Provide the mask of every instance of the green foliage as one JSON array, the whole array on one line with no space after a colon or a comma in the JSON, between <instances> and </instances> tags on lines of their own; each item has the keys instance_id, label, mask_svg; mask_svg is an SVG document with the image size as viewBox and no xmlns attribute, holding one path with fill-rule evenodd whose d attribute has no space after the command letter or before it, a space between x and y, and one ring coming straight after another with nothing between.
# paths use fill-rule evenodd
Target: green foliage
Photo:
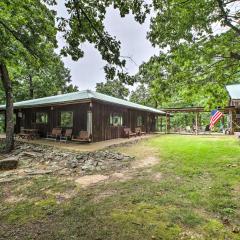
<instances>
[{"instance_id":1,"label":"green foliage","mask_svg":"<svg viewBox=\"0 0 240 240\"><path fill-rule=\"evenodd\" d=\"M240 55L238 54L240 50L239 38L240 34L239 23L235 23L239 18L239 9L237 0L230 1L220 0L180 1L176 0L170 1L162 1L158 0L153 2L154 9L156 14L152 19L148 37L152 44L158 46L163 49L159 56L152 57L149 62L142 65L138 74L148 82L150 91L153 91L159 99L160 105L169 105L174 106L180 102L186 106L191 103L197 106L204 106L207 108L215 108L219 106L224 106L228 104L228 97L225 88L226 84L239 82L239 74L240 70L239 65ZM168 99L163 99L164 95Z\"/></svg>"},{"instance_id":2,"label":"green foliage","mask_svg":"<svg viewBox=\"0 0 240 240\"><path fill-rule=\"evenodd\" d=\"M158 99L156 96L155 99L153 93L151 93L149 87L144 85L145 84L140 84L135 90L131 92L130 97L130 101L147 106L153 107L157 107L158 105Z\"/></svg>"},{"instance_id":3,"label":"green foliage","mask_svg":"<svg viewBox=\"0 0 240 240\"><path fill-rule=\"evenodd\" d=\"M43 63L47 60L50 54L48 50L57 46L56 37L57 30L55 27L55 17L52 11L47 8L47 6L38 0L23 1L11 0L6 1L1 1L0 6L0 43L2 47L1 49L0 60L9 64L17 64L21 61L32 63L35 62L36 64Z\"/></svg>"},{"instance_id":4,"label":"green foliage","mask_svg":"<svg viewBox=\"0 0 240 240\"><path fill-rule=\"evenodd\" d=\"M129 90L128 89L122 82L123 81L117 80L107 80L107 82L105 83L101 82L96 84L96 91L100 93L106 94L110 96L116 97L121 99L125 99L129 94Z\"/></svg>"},{"instance_id":5,"label":"green foliage","mask_svg":"<svg viewBox=\"0 0 240 240\"><path fill-rule=\"evenodd\" d=\"M0 4L1 13L0 14L1 19L0 24L0 43L4 45L0 55L0 61L4 61L7 65L10 76L12 82L15 101L24 100L34 98L43 97L56 94L60 91L64 93L78 90L71 83L70 71L64 67L64 65L59 56L53 51L56 46L56 38L55 17L54 12L48 9L46 5L41 3L37 0L32 1L6 1ZM3 103L5 102L2 85L0 85L0 102Z\"/></svg>"},{"instance_id":6,"label":"green foliage","mask_svg":"<svg viewBox=\"0 0 240 240\"><path fill-rule=\"evenodd\" d=\"M139 23L143 23L149 10L149 6L142 0L106 0L102 1L94 0L93 1L83 0L79 1L75 0L68 0L64 3L69 14L69 18L58 18L58 26L60 31L62 32L67 44L62 50L61 52L64 56L71 55L73 60L77 60L85 55L82 49L82 43L87 42L94 45L101 55L103 60L104 60L108 63L104 68L107 78L113 80L115 76L116 76L124 82L132 83L132 78L128 75L124 69L126 63L126 59L120 55L120 42L114 37L109 34L104 25L104 21L106 14L107 7L113 6L115 10L118 9L121 17L125 16L131 12Z\"/></svg>"},{"instance_id":7,"label":"green foliage","mask_svg":"<svg viewBox=\"0 0 240 240\"><path fill-rule=\"evenodd\" d=\"M51 59L47 60L50 62L46 65L40 68L36 67L33 65L27 65L24 63L16 67L15 66L9 69L11 78L13 82L14 97L16 101L49 96L58 94L58 92L65 93L77 91L77 87L71 84L71 77L69 69L65 68L64 64L60 58L60 57L55 54L53 48L52 51Z\"/></svg>"}]
</instances>

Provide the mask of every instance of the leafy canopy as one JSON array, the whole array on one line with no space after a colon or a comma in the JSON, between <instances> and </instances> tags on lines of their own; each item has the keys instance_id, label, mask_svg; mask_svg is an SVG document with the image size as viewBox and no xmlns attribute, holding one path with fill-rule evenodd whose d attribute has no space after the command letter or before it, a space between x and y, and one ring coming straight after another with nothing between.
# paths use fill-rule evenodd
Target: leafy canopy
<instances>
[{"instance_id":1,"label":"leafy canopy","mask_svg":"<svg viewBox=\"0 0 240 240\"><path fill-rule=\"evenodd\" d=\"M113 80L107 80L107 82L105 83L101 82L96 84L96 91L105 94L122 99L127 99L125 98L129 95L129 91L127 87L119 80L115 80L117 79Z\"/></svg>"},{"instance_id":2,"label":"leafy canopy","mask_svg":"<svg viewBox=\"0 0 240 240\"><path fill-rule=\"evenodd\" d=\"M148 4L144 3L144 0L105 0L101 1L97 0L66 0L65 5L68 12L68 17L58 17L58 28L63 34L64 39L66 40L66 44L61 53L65 56L70 55L74 61L84 56L82 45L83 43L87 42L93 45L98 50L102 57L107 63L104 69L107 78L113 80L116 76L124 82L132 83L133 79L128 75L125 69L126 59L120 55L120 42L113 36L109 34L104 25L104 21L108 7L113 6L114 9L118 9L121 17L123 17L131 12L134 15L136 22L143 23L149 10Z\"/></svg>"},{"instance_id":3,"label":"leafy canopy","mask_svg":"<svg viewBox=\"0 0 240 240\"><path fill-rule=\"evenodd\" d=\"M1 46L0 61L2 62L16 64L20 61L26 61L30 62L35 61L36 63L48 61L47 60L49 56L48 48L53 48L57 47L56 35L57 31L55 24L55 17L52 11L44 4L39 0L25 0L21 1L15 0L6 0L0 2L0 42Z\"/></svg>"},{"instance_id":4,"label":"leafy canopy","mask_svg":"<svg viewBox=\"0 0 240 240\"><path fill-rule=\"evenodd\" d=\"M149 88L158 95L162 106L167 102L172 104L185 103L205 106L209 108L226 105L228 97L225 88L226 84L239 82L240 38L239 40L240 33L239 22L240 18L239 9L239 1L235 0L202 0L196 1L172 0L166 1L154 0L153 4L155 15L152 19L148 37L154 46L158 46L163 49L160 55L152 58L149 62L142 65L139 72L143 79L148 79ZM162 94L166 96L168 100L162 98Z\"/></svg>"}]
</instances>

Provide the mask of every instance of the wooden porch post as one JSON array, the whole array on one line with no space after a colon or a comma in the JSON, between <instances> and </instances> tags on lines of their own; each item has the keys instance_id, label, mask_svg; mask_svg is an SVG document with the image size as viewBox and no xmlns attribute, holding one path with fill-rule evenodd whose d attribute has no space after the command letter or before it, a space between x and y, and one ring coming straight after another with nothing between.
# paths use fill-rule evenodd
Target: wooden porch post
<instances>
[{"instance_id":1,"label":"wooden porch post","mask_svg":"<svg viewBox=\"0 0 240 240\"><path fill-rule=\"evenodd\" d=\"M195 134L198 135L198 124L199 112L196 112L195 119Z\"/></svg>"},{"instance_id":2,"label":"wooden porch post","mask_svg":"<svg viewBox=\"0 0 240 240\"><path fill-rule=\"evenodd\" d=\"M230 134L233 134L234 130L233 129L233 117L232 110L229 110L229 123L228 123L230 131Z\"/></svg>"},{"instance_id":3,"label":"wooden porch post","mask_svg":"<svg viewBox=\"0 0 240 240\"><path fill-rule=\"evenodd\" d=\"M168 113L166 113L166 134L170 133L170 114Z\"/></svg>"},{"instance_id":4,"label":"wooden porch post","mask_svg":"<svg viewBox=\"0 0 240 240\"><path fill-rule=\"evenodd\" d=\"M163 129L162 122L162 115L160 118L160 132L162 132L162 127Z\"/></svg>"}]
</instances>

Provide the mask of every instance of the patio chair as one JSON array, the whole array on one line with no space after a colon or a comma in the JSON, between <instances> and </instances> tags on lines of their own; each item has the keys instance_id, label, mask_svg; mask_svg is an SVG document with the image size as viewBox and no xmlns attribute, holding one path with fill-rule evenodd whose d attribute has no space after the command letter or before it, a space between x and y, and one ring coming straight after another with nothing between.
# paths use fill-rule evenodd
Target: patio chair
<instances>
[{"instance_id":1,"label":"patio chair","mask_svg":"<svg viewBox=\"0 0 240 240\"><path fill-rule=\"evenodd\" d=\"M123 129L124 131L124 137L128 137L129 138L133 136L135 136L136 138L137 134L138 133L132 132L130 128L125 128Z\"/></svg>"},{"instance_id":2,"label":"patio chair","mask_svg":"<svg viewBox=\"0 0 240 240\"><path fill-rule=\"evenodd\" d=\"M138 136L145 135L146 135L146 132L142 131L141 127L137 127L136 129L135 127L135 132Z\"/></svg>"},{"instance_id":3,"label":"patio chair","mask_svg":"<svg viewBox=\"0 0 240 240\"><path fill-rule=\"evenodd\" d=\"M62 129L60 128L53 128L51 133L47 133L47 139L52 139L56 141L62 134Z\"/></svg>"},{"instance_id":4,"label":"patio chair","mask_svg":"<svg viewBox=\"0 0 240 240\"><path fill-rule=\"evenodd\" d=\"M67 142L67 141L72 139L72 129L66 129L64 133L64 135L63 133L60 137L60 141L65 141L66 144Z\"/></svg>"},{"instance_id":5,"label":"patio chair","mask_svg":"<svg viewBox=\"0 0 240 240\"><path fill-rule=\"evenodd\" d=\"M87 132L89 131L80 131L78 136L74 136L72 137L72 141L85 142L89 142L90 144L91 140L91 135Z\"/></svg>"}]
</instances>

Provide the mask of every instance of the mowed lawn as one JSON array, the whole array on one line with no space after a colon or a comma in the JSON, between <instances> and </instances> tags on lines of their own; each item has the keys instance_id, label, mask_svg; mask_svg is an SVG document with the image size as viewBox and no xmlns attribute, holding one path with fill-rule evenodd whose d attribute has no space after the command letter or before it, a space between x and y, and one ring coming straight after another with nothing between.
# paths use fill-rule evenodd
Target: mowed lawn
<instances>
[{"instance_id":1,"label":"mowed lawn","mask_svg":"<svg viewBox=\"0 0 240 240\"><path fill-rule=\"evenodd\" d=\"M55 239L114 240L181 239L204 239L215 240L240 239L240 144L235 137L187 136L170 135L156 137L133 145L115 149L119 151L136 156L136 161L149 157L156 157L159 161L154 166L138 169L131 179L123 179L119 181L107 181L84 189L77 185L73 181L54 177L42 177L34 179L0 185L0 239L46 239L50 240Z\"/></svg>"}]
</instances>

